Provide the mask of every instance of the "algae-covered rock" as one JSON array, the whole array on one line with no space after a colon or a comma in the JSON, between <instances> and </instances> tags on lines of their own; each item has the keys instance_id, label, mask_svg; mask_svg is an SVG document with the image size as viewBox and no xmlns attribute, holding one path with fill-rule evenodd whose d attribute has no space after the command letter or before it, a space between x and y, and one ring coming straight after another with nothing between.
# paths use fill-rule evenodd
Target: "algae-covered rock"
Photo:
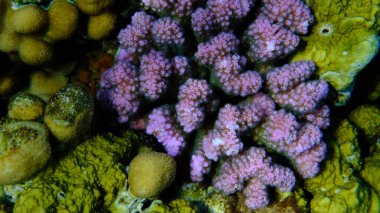
<instances>
[{"instance_id":1,"label":"algae-covered rock","mask_svg":"<svg viewBox=\"0 0 380 213\"><path fill-rule=\"evenodd\" d=\"M176 162L172 157L165 153L153 152L153 151L140 153L132 160L129 166L128 173L128 182L130 186L130 190L135 197L146 198L151 198L156 197L173 182L175 177L176 171Z\"/></svg>"},{"instance_id":2,"label":"algae-covered rock","mask_svg":"<svg viewBox=\"0 0 380 213\"><path fill-rule=\"evenodd\" d=\"M45 126L37 122L25 121L21 121L19 122L14 122L6 124L0 126L0 185L17 183L31 177L44 166L50 157L51 151L48 136L48 132Z\"/></svg>"},{"instance_id":3,"label":"algae-covered rock","mask_svg":"<svg viewBox=\"0 0 380 213\"><path fill-rule=\"evenodd\" d=\"M312 60L317 64L320 77L328 81L340 93L336 104L341 105L345 104L350 96L353 82L357 74L365 67L378 51L379 41L377 34L376 24L379 10L380 0L363 0L359 1L355 0L349 0L345 1L337 0L309 0L305 1L310 5L315 17L315 23L310 35L302 37L306 44L305 48L297 52L293 60L297 61L304 60Z\"/></svg>"},{"instance_id":4,"label":"algae-covered rock","mask_svg":"<svg viewBox=\"0 0 380 213\"><path fill-rule=\"evenodd\" d=\"M8 117L12 119L21 120L37 120L41 118L42 118L44 111L45 104L43 100L40 98L36 96L26 93L20 92L13 96L10 101L8 105Z\"/></svg>"},{"instance_id":5,"label":"algae-covered rock","mask_svg":"<svg viewBox=\"0 0 380 213\"><path fill-rule=\"evenodd\" d=\"M236 198L233 196L226 195L222 192L218 192L215 188L211 187L206 187L198 183L187 184L183 185L180 191L180 198L189 201L194 204L198 205L201 212L224 213L232 213L236 212Z\"/></svg>"},{"instance_id":6,"label":"algae-covered rock","mask_svg":"<svg viewBox=\"0 0 380 213\"><path fill-rule=\"evenodd\" d=\"M310 203L311 207L311 212L380 212L379 197L373 188L367 184L360 178L355 175L358 170L360 170L360 156L357 137L357 131L355 127L346 120L341 122L336 131L335 141L330 141L329 146L329 153L325 163L325 166L321 173L315 177L305 181L305 188L314 195Z\"/></svg>"},{"instance_id":7,"label":"algae-covered rock","mask_svg":"<svg viewBox=\"0 0 380 213\"><path fill-rule=\"evenodd\" d=\"M131 151L133 141L137 141L138 137L133 132L127 132L121 137L117 137L110 135L101 136L97 135L77 146L73 151L66 154L62 159L58 159L57 163L52 163L46 170L42 172L27 185L19 185L23 188L15 200L13 212L104 212L111 206L117 195L118 191L122 191L126 178L122 166L119 162L125 158L128 159Z\"/></svg>"},{"instance_id":8,"label":"algae-covered rock","mask_svg":"<svg viewBox=\"0 0 380 213\"><path fill-rule=\"evenodd\" d=\"M46 106L45 111L44 122L47 126L52 134L58 141L63 143L78 142L88 136L94 111L94 105L92 97L88 90L79 85L71 84L61 89L50 98Z\"/></svg>"}]
</instances>

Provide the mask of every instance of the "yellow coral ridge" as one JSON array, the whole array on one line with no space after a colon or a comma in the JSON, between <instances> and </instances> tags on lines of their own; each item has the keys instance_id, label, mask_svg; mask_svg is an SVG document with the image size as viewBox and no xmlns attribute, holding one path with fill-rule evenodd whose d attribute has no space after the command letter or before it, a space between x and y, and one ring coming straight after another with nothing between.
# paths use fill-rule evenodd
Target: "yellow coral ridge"
<instances>
[{"instance_id":1,"label":"yellow coral ridge","mask_svg":"<svg viewBox=\"0 0 380 213\"><path fill-rule=\"evenodd\" d=\"M130 186L130 192L137 197L145 198L157 196L172 183L175 177L176 169L176 163L174 159L168 155L164 153L154 152L144 152L140 153L131 161L128 172L128 182Z\"/></svg>"},{"instance_id":2,"label":"yellow coral ridge","mask_svg":"<svg viewBox=\"0 0 380 213\"><path fill-rule=\"evenodd\" d=\"M349 0L345 1L337 0L310 0L307 1L315 15L315 24L310 35L302 38L306 41L306 47L302 50L297 52L293 60L297 61L304 60L311 60L315 61L318 67L318 73L320 77L328 81L337 90L342 93L338 98L338 104L345 104L350 94L349 88L353 82L355 77L360 70L364 68L378 51L379 40L377 36L376 25L380 1L378 0Z\"/></svg>"}]
</instances>

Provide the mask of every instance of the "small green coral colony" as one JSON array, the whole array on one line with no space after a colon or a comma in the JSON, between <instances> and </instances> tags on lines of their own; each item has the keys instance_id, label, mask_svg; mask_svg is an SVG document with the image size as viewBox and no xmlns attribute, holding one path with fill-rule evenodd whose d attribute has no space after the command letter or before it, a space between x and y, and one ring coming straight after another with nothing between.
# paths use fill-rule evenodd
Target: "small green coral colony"
<instances>
[{"instance_id":1,"label":"small green coral colony","mask_svg":"<svg viewBox=\"0 0 380 213\"><path fill-rule=\"evenodd\" d=\"M132 194L137 197L147 198L152 197L156 197L166 188L174 181L176 170L176 163L174 159L167 154L163 153L154 152L150 151L138 154L131 162L129 166L128 173L128 181Z\"/></svg>"},{"instance_id":2,"label":"small green coral colony","mask_svg":"<svg viewBox=\"0 0 380 213\"><path fill-rule=\"evenodd\" d=\"M47 212L70 213L215 213L380 213L380 55L376 56L380 43L380 0L140 0L134 1L112 0L0 0L0 213L43 213ZM292 173L300 165L316 173L302 179L302 173ZM153 100L154 91L165 91ZM324 92L316 95L316 90L323 88ZM302 103L296 110L293 102ZM256 92L244 94L247 88ZM311 157L301 158L307 152ZM148 89L152 97L146 95Z\"/></svg>"}]
</instances>

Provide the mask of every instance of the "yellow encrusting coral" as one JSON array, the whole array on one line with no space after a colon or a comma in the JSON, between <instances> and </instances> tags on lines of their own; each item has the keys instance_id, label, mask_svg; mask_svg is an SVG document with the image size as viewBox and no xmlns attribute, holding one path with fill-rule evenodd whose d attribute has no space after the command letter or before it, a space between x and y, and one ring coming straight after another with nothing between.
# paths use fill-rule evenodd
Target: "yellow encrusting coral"
<instances>
[{"instance_id":1,"label":"yellow encrusting coral","mask_svg":"<svg viewBox=\"0 0 380 213\"><path fill-rule=\"evenodd\" d=\"M126 180L126 176L119 162L123 159L128 159L132 148L132 142L140 140L135 133L128 131L119 137L109 134L103 136L99 135L93 137L83 142L61 159L52 159L55 161L48 168L39 174L27 184L13 186L22 189L14 198L13 213L30 212L107 212L107 210L115 199L118 191L122 190Z\"/></svg>"},{"instance_id":2,"label":"yellow encrusting coral","mask_svg":"<svg viewBox=\"0 0 380 213\"><path fill-rule=\"evenodd\" d=\"M140 153L132 160L129 166L128 173L128 182L130 186L130 192L137 197L146 198L150 198L158 196L161 192L169 186L174 180L176 172L176 163L174 159L170 156L168 154L150 151Z\"/></svg>"},{"instance_id":3,"label":"yellow encrusting coral","mask_svg":"<svg viewBox=\"0 0 380 213\"><path fill-rule=\"evenodd\" d=\"M0 185L17 183L31 177L33 175L44 166L50 157L51 152L51 148L49 143L48 132L45 126L37 122L25 121L20 121L1 125L0 128Z\"/></svg>"},{"instance_id":4,"label":"yellow encrusting coral","mask_svg":"<svg viewBox=\"0 0 380 213\"><path fill-rule=\"evenodd\" d=\"M380 138L380 107L378 107L371 105L362 105L352 111L349 115L349 120L356 126L363 131L365 136L370 140L375 140L379 138Z\"/></svg>"},{"instance_id":5,"label":"yellow encrusting coral","mask_svg":"<svg viewBox=\"0 0 380 213\"><path fill-rule=\"evenodd\" d=\"M360 178L356 176L357 172L361 170L360 155L360 151L358 143L358 134L356 128L346 120L341 122L336 130L336 134L335 141L331 140L329 143L329 151L324 168L316 177L305 180L305 189L312 193L313 197L310 204L311 208L311 212L315 213L324 212L379 212L380 208L379 196L373 188Z\"/></svg>"},{"instance_id":6,"label":"yellow encrusting coral","mask_svg":"<svg viewBox=\"0 0 380 213\"><path fill-rule=\"evenodd\" d=\"M315 17L315 23L310 34L302 38L306 44L305 48L297 52L293 59L294 61L307 60L312 60L318 65L318 75L329 82L340 93L336 104L341 105L345 104L350 96L352 85L356 75L365 67L378 51L379 41L377 34L377 19L379 11L380 0L349 0L345 1L337 0L307 0L306 2L310 5Z\"/></svg>"}]
</instances>

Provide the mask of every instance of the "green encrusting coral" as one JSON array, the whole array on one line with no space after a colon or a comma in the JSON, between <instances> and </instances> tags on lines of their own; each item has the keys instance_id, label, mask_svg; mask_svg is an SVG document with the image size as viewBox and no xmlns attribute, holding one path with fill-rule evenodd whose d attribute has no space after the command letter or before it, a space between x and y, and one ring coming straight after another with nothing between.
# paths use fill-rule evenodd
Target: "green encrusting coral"
<instances>
[{"instance_id":1,"label":"green encrusting coral","mask_svg":"<svg viewBox=\"0 0 380 213\"><path fill-rule=\"evenodd\" d=\"M110 134L103 136L97 135L79 145L56 163L52 163L49 167L28 183L18 186L12 186L13 189L21 188L13 198L15 200L13 212L105 212L116 198L118 191L123 189L126 178L122 165L119 162L124 159L128 160L132 146L132 142L140 139L133 133L128 131L121 137L117 137ZM5 194L12 194L10 191Z\"/></svg>"},{"instance_id":2,"label":"green encrusting coral","mask_svg":"<svg viewBox=\"0 0 380 213\"><path fill-rule=\"evenodd\" d=\"M305 188L314 195L311 201L311 212L380 212L380 201L379 196L374 188L367 184L365 180L361 179L357 174L361 169L362 165L360 159L360 152L358 140L358 130L347 120L343 120L339 125L336 130L335 140L331 140L329 143L329 154L326 160L323 170L315 177L305 181Z\"/></svg>"},{"instance_id":3,"label":"green encrusting coral","mask_svg":"<svg viewBox=\"0 0 380 213\"><path fill-rule=\"evenodd\" d=\"M356 126L361 130L362 130L366 138L370 141L374 141L380 138L380 107L378 107L371 105L364 105L360 106L350 113L349 118L350 122L352 123Z\"/></svg>"},{"instance_id":4,"label":"green encrusting coral","mask_svg":"<svg viewBox=\"0 0 380 213\"><path fill-rule=\"evenodd\" d=\"M343 1L339 0L307 0L306 2L310 5L315 17L315 23L310 34L302 38L306 44L305 48L297 52L293 59L294 61L307 60L312 60L318 65L318 75L329 82L339 93L336 105L344 105L350 96L355 77L370 61L378 51L379 39L377 35L378 29L378 22L377 18L379 13L380 4L380 0L347 0Z\"/></svg>"},{"instance_id":5,"label":"green encrusting coral","mask_svg":"<svg viewBox=\"0 0 380 213\"><path fill-rule=\"evenodd\" d=\"M369 156L364 159L363 168L360 172L360 176L370 185L375 189L378 194L380 194L380 138L380 108L373 105L363 105L358 107L351 112L349 116L349 120L363 132L365 137L368 142L366 145L370 147L370 151Z\"/></svg>"}]
</instances>

